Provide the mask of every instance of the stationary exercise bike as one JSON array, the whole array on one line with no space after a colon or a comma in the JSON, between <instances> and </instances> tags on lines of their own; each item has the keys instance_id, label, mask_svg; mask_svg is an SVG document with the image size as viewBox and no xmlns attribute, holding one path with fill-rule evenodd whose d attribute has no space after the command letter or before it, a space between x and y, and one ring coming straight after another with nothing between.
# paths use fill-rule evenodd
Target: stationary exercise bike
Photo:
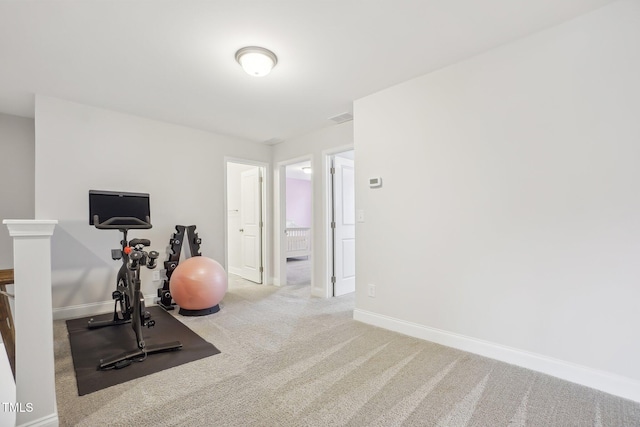
<instances>
[{"instance_id":1,"label":"stationary exercise bike","mask_svg":"<svg viewBox=\"0 0 640 427\"><path fill-rule=\"evenodd\" d=\"M91 223L97 228L103 230L112 230L117 229L123 233L120 249L112 249L111 254L113 260L122 260L122 265L118 271L116 289L112 294L114 302L114 311L112 320L96 321L92 318L88 323L88 328L93 329L130 323L135 333L137 349L119 354L109 358L100 360L98 369L103 370L123 368L130 365L133 361L139 362L144 361L148 354L181 349L182 345L179 341L175 341L157 345L146 346L142 332L144 327L150 328L155 326L155 321L151 319L151 315L145 308L145 300L141 291L140 266L145 266L149 269L154 269L157 265L156 261L159 256L157 251L144 251L150 244L149 239L133 239L127 242L127 237L129 229L147 229L152 228L148 214L143 221L137 216L111 216L106 220L102 222L99 214L95 213L101 209L101 198L108 200L111 196L123 194L127 197L147 197L147 204L149 195L133 193L118 193L90 191L90 201L92 218ZM110 201L109 210L114 208L113 200ZM124 200L114 199L122 203ZM92 203L92 196L95 203Z\"/></svg>"}]
</instances>

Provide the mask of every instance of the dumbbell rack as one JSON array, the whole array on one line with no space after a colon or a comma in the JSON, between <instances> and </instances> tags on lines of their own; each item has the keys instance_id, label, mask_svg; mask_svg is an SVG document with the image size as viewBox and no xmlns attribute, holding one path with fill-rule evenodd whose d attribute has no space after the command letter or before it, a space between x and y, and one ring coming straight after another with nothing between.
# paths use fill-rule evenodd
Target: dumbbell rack
<instances>
[{"instance_id":1,"label":"dumbbell rack","mask_svg":"<svg viewBox=\"0 0 640 427\"><path fill-rule=\"evenodd\" d=\"M198 236L195 225L186 226L180 225L175 225L176 231L170 239L170 251L168 259L164 262L164 266L166 273L166 277L163 281L162 287L158 289L158 296L159 298L158 305L167 310L173 310L175 305L170 292L170 282L171 276L179 263L183 244L186 238L188 238L189 244L190 256L201 256L200 249L201 240Z\"/></svg>"}]
</instances>

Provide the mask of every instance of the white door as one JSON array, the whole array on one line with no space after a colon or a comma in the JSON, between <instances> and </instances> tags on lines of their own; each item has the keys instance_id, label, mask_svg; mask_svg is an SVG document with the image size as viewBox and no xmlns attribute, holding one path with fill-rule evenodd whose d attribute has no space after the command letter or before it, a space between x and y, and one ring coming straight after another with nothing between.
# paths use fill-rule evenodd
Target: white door
<instances>
[{"instance_id":1,"label":"white door","mask_svg":"<svg viewBox=\"0 0 640 427\"><path fill-rule=\"evenodd\" d=\"M333 223L334 237L333 241L334 255L334 297L355 291L355 187L354 160L335 156L333 160Z\"/></svg>"},{"instance_id":2,"label":"white door","mask_svg":"<svg viewBox=\"0 0 640 427\"><path fill-rule=\"evenodd\" d=\"M241 269L241 276L246 279L258 283L262 283L262 273L263 269L262 262L262 183L260 168L255 168L241 173L241 219L240 223L241 251L242 262Z\"/></svg>"}]
</instances>

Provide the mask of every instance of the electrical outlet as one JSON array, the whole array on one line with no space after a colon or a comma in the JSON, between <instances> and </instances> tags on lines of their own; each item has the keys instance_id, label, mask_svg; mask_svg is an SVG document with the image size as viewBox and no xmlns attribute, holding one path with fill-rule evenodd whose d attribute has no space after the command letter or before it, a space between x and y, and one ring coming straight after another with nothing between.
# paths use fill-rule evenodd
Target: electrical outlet
<instances>
[{"instance_id":1,"label":"electrical outlet","mask_svg":"<svg viewBox=\"0 0 640 427\"><path fill-rule=\"evenodd\" d=\"M368 296L371 297L375 297L375 285L373 284L369 284L368 287Z\"/></svg>"},{"instance_id":2,"label":"electrical outlet","mask_svg":"<svg viewBox=\"0 0 640 427\"><path fill-rule=\"evenodd\" d=\"M160 271L153 271L152 276L152 280L155 281L160 281Z\"/></svg>"}]
</instances>

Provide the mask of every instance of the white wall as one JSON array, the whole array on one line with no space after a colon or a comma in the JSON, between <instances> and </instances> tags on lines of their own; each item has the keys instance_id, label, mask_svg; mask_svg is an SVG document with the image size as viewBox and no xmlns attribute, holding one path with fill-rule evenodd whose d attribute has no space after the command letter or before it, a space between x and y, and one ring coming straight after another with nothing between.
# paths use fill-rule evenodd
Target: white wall
<instances>
[{"instance_id":1,"label":"white wall","mask_svg":"<svg viewBox=\"0 0 640 427\"><path fill-rule=\"evenodd\" d=\"M283 232L285 217L280 215L279 208L282 202L278 190L281 186L276 165L304 157L311 157L311 165L313 173L312 180L313 203L312 212L313 219L312 236L313 254L312 291L314 295L323 296L329 296L325 293L328 279L326 272L327 266L326 243L324 237L325 227L328 221L323 204L323 194L327 171L324 167L324 152L339 147L353 146L353 122L349 121L341 124L329 126L320 130L273 146L274 181L274 237L281 236ZM282 275L286 275L286 271L281 271L278 255L280 247L278 238L274 238L274 273L277 278L273 281L278 284L278 278Z\"/></svg>"},{"instance_id":2,"label":"white wall","mask_svg":"<svg viewBox=\"0 0 640 427\"><path fill-rule=\"evenodd\" d=\"M0 113L0 220L5 219L34 219L34 171L35 167L34 156L35 145L34 123L33 119L4 114ZM0 233L0 269L13 268L13 243L6 228L2 225Z\"/></svg>"},{"instance_id":3,"label":"white wall","mask_svg":"<svg viewBox=\"0 0 640 427\"><path fill-rule=\"evenodd\" d=\"M110 248L117 248L122 235L117 231L98 230L88 224L88 190L93 189L150 193L152 230L131 231L129 237L151 238L152 248L161 252L160 261L166 260L165 252L176 224L195 225L202 241L201 253L224 264L225 244L224 156L230 156L269 163L271 147L188 128L45 97L37 96L35 127L36 131L35 214L37 219L58 219L59 223L52 240L53 294L54 316L94 314L98 308L110 310L110 295L115 286L115 275L119 265L110 258ZM154 296L160 283L151 283L151 273L143 273L143 293Z\"/></svg>"},{"instance_id":4,"label":"white wall","mask_svg":"<svg viewBox=\"0 0 640 427\"><path fill-rule=\"evenodd\" d=\"M640 341L638 337L640 289L640 14L640 1L621 1L575 20L354 102L355 129L357 209L364 209L366 222L357 226L357 281L355 318L524 365L640 401ZM383 188L368 189L367 178L381 175ZM367 297L367 283L376 285L376 298Z\"/></svg>"},{"instance_id":5,"label":"white wall","mask_svg":"<svg viewBox=\"0 0 640 427\"><path fill-rule=\"evenodd\" d=\"M15 382L4 344L0 343L0 384L3 384L0 388L0 402L16 402L16 389ZM0 426L15 426L16 413L13 411L8 411L4 410L0 412Z\"/></svg>"}]
</instances>

